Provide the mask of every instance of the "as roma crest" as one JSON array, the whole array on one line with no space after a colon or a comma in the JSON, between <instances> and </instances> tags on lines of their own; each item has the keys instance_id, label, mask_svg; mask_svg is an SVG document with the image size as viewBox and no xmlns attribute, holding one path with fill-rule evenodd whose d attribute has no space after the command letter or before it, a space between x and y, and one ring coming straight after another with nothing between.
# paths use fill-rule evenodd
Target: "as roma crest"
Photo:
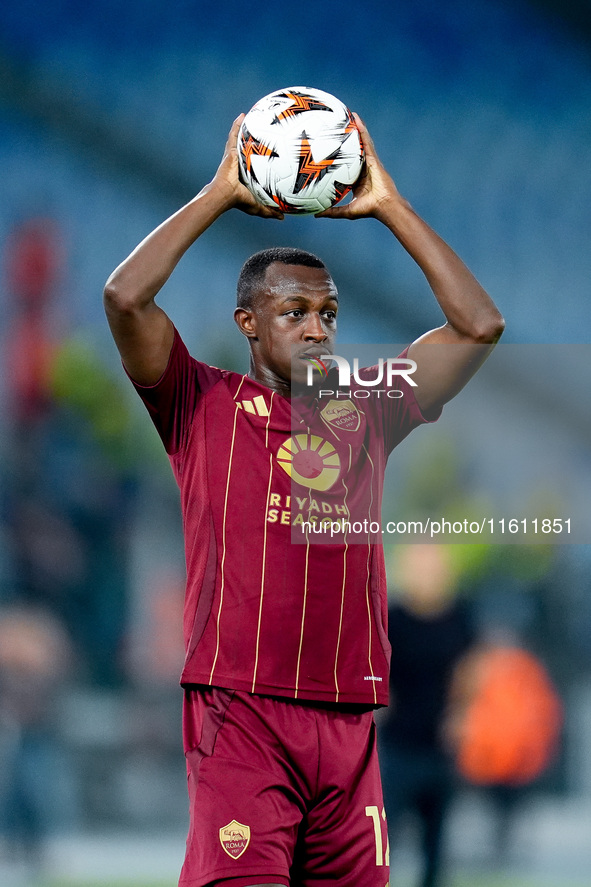
<instances>
[{"instance_id":1,"label":"as roma crest","mask_svg":"<svg viewBox=\"0 0 591 887\"><path fill-rule=\"evenodd\" d=\"M360 415L358 410L354 403L350 400L343 401L331 399L321 411L320 415L322 416L325 422L338 429L353 432L357 431L360 426Z\"/></svg>"},{"instance_id":2,"label":"as roma crest","mask_svg":"<svg viewBox=\"0 0 591 887\"><path fill-rule=\"evenodd\" d=\"M249 845L251 832L250 827L233 820L227 825L219 829L219 836L222 847L226 853L234 859L238 859L245 851Z\"/></svg>"}]
</instances>

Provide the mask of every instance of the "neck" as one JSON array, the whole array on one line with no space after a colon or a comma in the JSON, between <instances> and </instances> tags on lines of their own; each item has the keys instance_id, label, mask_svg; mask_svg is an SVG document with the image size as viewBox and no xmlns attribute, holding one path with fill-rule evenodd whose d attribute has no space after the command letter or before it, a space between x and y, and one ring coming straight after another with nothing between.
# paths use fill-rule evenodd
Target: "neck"
<instances>
[{"instance_id":1,"label":"neck","mask_svg":"<svg viewBox=\"0 0 591 887\"><path fill-rule=\"evenodd\" d=\"M248 377L262 384L283 397L291 397L291 382L280 377L267 367L263 366L257 365L251 353Z\"/></svg>"}]
</instances>

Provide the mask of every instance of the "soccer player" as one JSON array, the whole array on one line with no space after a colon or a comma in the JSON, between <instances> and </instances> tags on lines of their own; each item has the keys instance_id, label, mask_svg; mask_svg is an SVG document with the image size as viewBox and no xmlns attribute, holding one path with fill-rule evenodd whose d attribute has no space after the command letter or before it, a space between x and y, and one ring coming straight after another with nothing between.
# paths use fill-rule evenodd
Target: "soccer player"
<instances>
[{"instance_id":1,"label":"soccer player","mask_svg":"<svg viewBox=\"0 0 591 887\"><path fill-rule=\"evenodd\" d=\"M181 491L187 569L183 731L189 781L190 825L180 887L338 884L342 887L384 887L388 881L387 836L371 709L387 704L386 584L382 549L370 539L351 545L346 532L337 544L320 544L305 531L303 544L291 544L291 532L321 514L349 515L350 475L371 488L370 517L377 515L387 453L416 426L435 417L476 371L502 333L503 321L492 301L458 257L411 209L378 159L366 128L358 121L366 151L366 168L349 204L325 211L324 218L375 218L384 223L423 270L447 321L411 344L407 356L416 362L415 387L402 377L395 384L404 396L349 402L344 411L317 402L298 421L297 433L293 432L290 402L292 351L301 364L334 351L339 294L327 269L317 257L290 248L260 252L247 261L240 274L235 321L250 344L250 371L245 376L211 367L193 359L155 297L184 253L222 213L234 208L266 218L281 219L280 211L259 205L239 181L236 142L242 115L234 122L216 176L194 199L152 232L112 274L104 290L107 316L124 365L160 433ZM198 310L206 315L205 295Z\"/></svg>"}]
</instances>

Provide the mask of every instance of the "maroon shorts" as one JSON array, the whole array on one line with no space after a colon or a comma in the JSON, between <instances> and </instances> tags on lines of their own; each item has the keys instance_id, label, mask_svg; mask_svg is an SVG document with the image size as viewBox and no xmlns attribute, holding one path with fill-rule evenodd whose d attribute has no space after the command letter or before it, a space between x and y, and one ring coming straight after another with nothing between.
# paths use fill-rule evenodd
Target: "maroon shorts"
<instances>
[{"instance_id":1,"label":"maroon shorts","mask_svg":"<svg viewBox=\"0 0 591 887\"><path fill-rule=\"evenodd\" d=\"M325 887L386 887L389 877L387 835L372 713L335 710L313 703L305 703L215 688L190 688L185 692L184 729L190 800L190 823L186 855L179 883L183 887L198 887L231 878L233 887L264 883L305 886L322 882Z\"/></svg>"}]
</instances>

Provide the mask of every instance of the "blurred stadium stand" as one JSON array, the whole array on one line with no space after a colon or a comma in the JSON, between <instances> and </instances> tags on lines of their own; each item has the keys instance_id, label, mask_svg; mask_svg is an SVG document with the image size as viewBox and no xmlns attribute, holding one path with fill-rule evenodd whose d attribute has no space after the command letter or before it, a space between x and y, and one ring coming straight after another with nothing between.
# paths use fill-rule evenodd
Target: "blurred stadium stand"
<instances>
[{"instance_id":1,"label":"blurred stadium stand","mask_svg":"<svg viewBox=\"0 0 591 887\"><path fill-rule=\"evenodd\" d=\"M377 2L363 5L363 40L356 39L362 13L353 5L339 5L338 52L322 49L322 28L296 43L287 38L294 26L290 7L275 8L272 16L244 16L241 5L231 1L213 15L205 15L201 4L132 3L37 3L29 1L0 10L4 65L2 93L5 101L59 139L59 153L67 158L71 151L103 179L107 162L129 187L131 174L146 195L121 194L128 211L113 214L106 203L103 218L94 212L96 252L116 216L124 218L156 194L172 208L191 195L213 174L231 119L278 83L308 80L334 90L364 115L384 160L411 201L460 250L510 317L506 341L590 341L582 293L590 274L586 243L591 167L588 157L590 72L587 45L551 28L529 5L457 0L443 5L427 0L386 9ZM218 241L238 267L248 250L286 238L314 246L339 272L342 287L364 302L364 339L375 337L385 314L403 338L421 329L429 315L419 274L373 225L339 227L291 219L278 232L256 220L227 221L202 249L201 268L217 261L209 252ZM87 194L84 169L72 169L69 177L82 202ZM131 233L106 254L105 271L133 240ZM24 135L15 131L3 140L17 150ZM393 301L383 287L389 274L396 281ZM188 335L199 338L194 321ZM53 193L50 181L41 193Z\"/></svg>"},{"instance_id":2,"label":"blurred stadium stand","mask_svg":"<svg viewBox=\"0 0 591 887\"><path fill-rule=\"evenodd\" d=\"M259 12L234 0L215 6L181 0L104 0L96 5L76 0L24 0L0 5L0 242L7 243L16 226L35 216L50 219L60 233L65 266L52 297L49 323L62 344L83 340L116 376L120 367L103 318L101 291L107 276L145 234L207 182L215 172L232 119L266 93L283 86L308 83L334 92L364 116L381 156L405 196L466 260L507 317L506 343L590 343L591 67L589 2L422 0L401 4L324 2L317 28L284 3ZM42 440L51 509L76 507L72 538L99 533L112 540L110 570L125 570L128 583L100 583L75 599L70 621L84 623L73 642L82 658L61 717L63 739L83 771L82 799L87 823L178 828L186 807L178 725L174 629L168 647L157 651L166 674L142 654L165 613L177 606L175 571L182 560L176 498L160 460L142 452L142 466L115 459L70 416ZM257 249L287 242L319 253L333 270L345 306L340 339L352 342L406 341L441 321L420 272L377 223L338 224L292 217L278 226L234 213L221 218L182 262L161 297L193 352L206 361L244 370L247 356L229 320L237 274L243 261ZM533 635L557 669L559 682L573 703L568 752L553 786L591 800L588 730L591 709L588 582L589 548L574 548L560 554L533 610L545 611ZM13 430L8 418L11 367L5 364L15 313L4 263L0 300L2 312L0 410L0 606L13 601L19 581L7 491L15 460ZM569 483L589 490L588 422L578 414L589 398L585 379L560 402L560 423L574 435L569 467L559 465ZM543 425L544 392L535 386L535 369L514 409L531 418L534 437ZM466 445L487 460L503 435L488 416ZM136 414L140 412L128 388L95 377L95 388ZM144 415L127 429L126 453L150 434ZM153 723L152 745L138 746L137 724ZM87 504L87 495L96 479L107 502ZM126 530L117 524L119 497L127 497ZM516 478L499 474L499 485L515 486ZM486 471L471 460L467 474Z\"/></svg>"}]
</instances>

